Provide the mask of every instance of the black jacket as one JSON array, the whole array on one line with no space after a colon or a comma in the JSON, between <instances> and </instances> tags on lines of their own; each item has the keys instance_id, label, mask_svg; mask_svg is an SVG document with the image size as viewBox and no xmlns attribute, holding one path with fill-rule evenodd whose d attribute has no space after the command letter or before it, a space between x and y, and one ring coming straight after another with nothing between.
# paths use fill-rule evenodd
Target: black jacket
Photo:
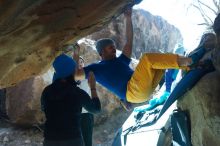
<instances>
[{"instance_id":1,"label":"black jacket","mask_svg":"<svg viewBox=\"0 0 220 146\"><path fill-rule=\"evenodd\" d=\"M58 80L53 83L45 88L42 94L41 101L42 106L42 110L45 112L46 118L44 134L45 139L50 140L64 140L73 139L77 138L81 136L80 121L80 115L83 107L90 112L95 113L99 112L101 110L101 106L100 102L98 98L95 98L91 99L89 95L84 91L82 89L78 88L76 83L75 81L71 81L63 82L59 80Z\"/></svg>"}]
</instances>

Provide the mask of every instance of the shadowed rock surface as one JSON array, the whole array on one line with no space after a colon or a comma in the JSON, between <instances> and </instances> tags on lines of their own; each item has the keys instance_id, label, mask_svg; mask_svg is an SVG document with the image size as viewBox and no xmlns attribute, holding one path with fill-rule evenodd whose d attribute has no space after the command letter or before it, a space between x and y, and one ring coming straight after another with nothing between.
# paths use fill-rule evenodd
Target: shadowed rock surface
<instances>
[{"instance_id":1,"label":"shadowed rock surface","mask_svg":"<svg viewBox=\"0 0 220 146\"><path fill-rule=\"evenodd\" d=\"M212 57L213 63L216 69L216 71L210 73L201 78L201 80L189 91L178 101L178 107L179 107L184 110L188 111L188 112L190 116L191 132L192 144L195 146L219 146L220 144L220 105L219 107L220 101L220 69L219 71L220 65L220 59L219 61L220 55L220 48L216 48L212 53Z\"/></svg>"},{"instance_id":2,"label":"shadowed rock surface","mask_svg":"<svg viewBox=\"0 0 220 146\"><path fill-rule=\"evenodd\" d=\"M13 87L8 88L6 92L6 103L7 115L9 116L10 120L12 123L16 123L17 125L26 126L28 127L32 125L41 123L43 122L43 118L44 116L40 109L41 109L40 105L40 101L41 93L43 89L46 85L42 77L35 77L22 82L17 85Z\"/></svg>"},{"instance_id":3,"label":"shadowed rock surface","mask_svg":"<svg viewBox=\"0 0 220 146\"><path fill-rule=\"evenodd\" d=\"M52 61L59 52L59 48L65 44L75 41L99 29L110 21L114 15L118 14L121 10L130 0L87 0L37 0L39 1L29 0L8 1L4 0L0 2L0 77L0 88L11 86L23 80L47 71Z\"/></svg>"},{"instance_id":4,"label":"shadowed rock surface","mask_svg":"<svg viewBox=\"0 0 220 146\"><path fill-rule=\"evenodd\" d=\"M191 128L192 144L196 146L200 146L201 145L205 146L209 146L213 145L218 146L220 145L220 139L219 141L220 133L220 109L219 105L220 101L220 79L220 75L218 72L214 72L204 76L196 86L184 96L182 100L179 101L179 107L185 110L189 111L190 115L191 123Z\"/></svg>"}]
</instances>

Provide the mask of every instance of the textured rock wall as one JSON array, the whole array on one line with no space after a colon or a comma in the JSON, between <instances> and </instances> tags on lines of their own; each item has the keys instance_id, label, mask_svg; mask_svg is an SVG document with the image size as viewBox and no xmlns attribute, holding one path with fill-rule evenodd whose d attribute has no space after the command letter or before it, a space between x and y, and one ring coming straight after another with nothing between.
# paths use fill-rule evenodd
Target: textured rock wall
<instances>
[{"instance_id":1,"label":"textured rock wall","mask_svg":"<svg viewBox=\"0 0 220 146\"><path fill-rule=\"evenodd\" d=\"M179 107L180 107L185 110L188 110L190 114L191 124L191 134L192 142L194 146L219 146L220 144L220 139L219 141L220 133L220 105L219 107L220 101L220 74L216 72L215 72L208 74L202 78L198 84L179 101Z\"/></svg>"},{"instance_id":2,"label":"textured rock wall","mask_svg":"<svg viewBox=\"0 0 220 146\"><path fill-rule=\"evenodd\" d=\"M203 77L202 78L193 88L193 89L186 93L178 102L178 107L189 112L191 123L191 132L192 144L195 146L220 146L220 106L220 72L219 67L220 69L220 48L216 48L213 52L212 58L216 71L208 74Z\"/></svg>"},{"instance_id":3,"label":"textured rock wall","mask_svg":"<svg viewBox=\"0 0 220 146\"><path fill-rule=\"evenodd\" d=\"M41 76L38 76L21 82L15 86L6 89L6 108L7 114L11 122L17 125L25 126L27 127L32 126L36 124L42 124L44 121L44 115L41 111L40 100L41 94L45 86L51 83L53 74L52 70L49 70L49 71Z\"/></svg>"},{"instance_id":4,"label":"textured rock wall","mask_svg":"<svg viewBox=\"0 0 220 146\"><path fill-rule=\"evenodd\" d=\"M24 0L10 1L2 0L0 3L0 73L0 88L11 86L23 80L39 74L46 71L50 66L51 62L60 51L61 46L79 39L99 29L111 20L114 15L118 14L121 10L130 0L82 0L37 0Z\"/></svg>"},{"instance_id":5,"label":"textured rock wall","mask_svg":"<svg viewBox=\"0 0 220 146\"><path fill-rule=\"evenodd\" d=\"M37 78L32 78L25 81L23 81L17 85L13 87L8 88L6 92L6 104L7 114L9 118L12 123L16 123L17 125L28 126L40 123L44 122L43 121L43 115L40 110L40 98L42 89L45 85L42 78L40 77L35 77Z\"/></svg>"}]
</instances>

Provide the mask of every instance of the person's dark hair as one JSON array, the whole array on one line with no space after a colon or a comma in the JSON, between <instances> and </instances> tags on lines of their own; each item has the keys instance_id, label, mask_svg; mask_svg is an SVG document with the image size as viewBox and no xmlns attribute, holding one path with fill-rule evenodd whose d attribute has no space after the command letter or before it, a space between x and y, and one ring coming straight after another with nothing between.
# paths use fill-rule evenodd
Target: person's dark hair
<instances>
[{"instance_id":1,"label":"person's dark hair","mask_svg":"<svg viewBox=\"0 0 220 146\"><path fill-rule=\"evenodd\" d=\"M114 40L113 40L109 38L102 38L104 39L100 39L96 41L96 49L100 56L102 51L106 46L111 45L115 45L115 44Z\"/></svg>"},{"instance_id":2,"label":"person's dark hair","mask_svg":"<svg viewBox=\"0 0 220 146\"><path fill-rule=\"evenodd\" d=\"M208 39L208 37L214 37L215 38L216 37L214 33L206 33L202 35L200 42L197 48L199 48L204 47Z\"/></svg>"},{"instance_id":3,"label":"person's dark hair","mask_svg":"<svg viewBox=\"0 0 220 146\"><path fill-rule=\"evenodd\" d=\"M216 18L215 18L214 22L213 29L218 36L220 36L220 12Z\"/></svg>"},{"instance_id":4,"label":"person's dark hair","mask_svg":"<svg viewBox=\"0 0 220 146\"><path fill-rule=\"evenodd\" d=\"M208 39L208 37L212 36L210 37L215 37L217 36L213 33L206 33L204 34L203 34L200 40L200 42L196 49L191 52L190 52L188 56L189 56L195 52L197 52L197 50L203 47L205 47L206 43Z\"/></svg>"}]
</instances>

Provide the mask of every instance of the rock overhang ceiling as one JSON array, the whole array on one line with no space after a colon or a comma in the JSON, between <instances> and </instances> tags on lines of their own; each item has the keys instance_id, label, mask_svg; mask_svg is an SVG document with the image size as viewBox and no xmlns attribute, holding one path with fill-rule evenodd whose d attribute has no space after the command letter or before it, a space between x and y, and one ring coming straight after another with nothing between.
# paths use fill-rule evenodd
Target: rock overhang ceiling
<instances>
[{"instance_id":1,"label":"rock overhang ceiling","mask_svg":"<svg viewBox=\"0 0 220 146\"><path fill-rule=\"evenodd\" d=\"M61 52L60 48L64 45L75 41L101 28L112 20L113 17L119 15L125 6L131 2L131 0L77 0L37 0L39 1L31 0L24 0L10 1L2 0L0 3L0 88L3 88L11 86L21 81L44 72L49 68L53 59Z\"/></svg>"}]
</instances>

